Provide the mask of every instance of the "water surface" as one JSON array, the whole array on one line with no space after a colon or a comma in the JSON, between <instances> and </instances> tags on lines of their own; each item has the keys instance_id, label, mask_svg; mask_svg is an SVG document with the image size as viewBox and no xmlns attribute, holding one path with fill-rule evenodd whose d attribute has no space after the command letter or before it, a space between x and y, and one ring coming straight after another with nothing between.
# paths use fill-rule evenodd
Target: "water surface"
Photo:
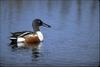
<instances>
[{"instance_id":1,"label":"water surface","mask_svg":"<svg viewBox=\"0 0 100 67\"><path fill-rule=\"evenodd\" d=\"M99 1L97 0L0 0L0 65L3 66L98 66L99 64ZM11 49L11 47L9 45L10 42L9 37L11 34L11 32L22 31L33 31L32 24L33 19L36 19L34 18L38 18L42 20L46 23L52 26L52 28L47 28L41 27L41 32L43 32L45 39L43 43L39 57L35 57L33 56L31 48L27 49Z\"/></svg>"}]
</instances>

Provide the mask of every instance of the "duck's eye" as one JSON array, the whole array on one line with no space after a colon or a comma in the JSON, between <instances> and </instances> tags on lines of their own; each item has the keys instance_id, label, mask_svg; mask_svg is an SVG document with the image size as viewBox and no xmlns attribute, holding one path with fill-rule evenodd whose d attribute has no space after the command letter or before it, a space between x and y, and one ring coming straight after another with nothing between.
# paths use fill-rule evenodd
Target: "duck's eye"
<instances>
[{"instance_id":1,"label":"duck's eye","mask_svg":"<svg viewBox=\"0 0 100 67\"><path fill-rule=\"evenodd\" d=\"M39 21L39 24L42 25L43 24L42 21Z\"/></svg>"}]
</instances>

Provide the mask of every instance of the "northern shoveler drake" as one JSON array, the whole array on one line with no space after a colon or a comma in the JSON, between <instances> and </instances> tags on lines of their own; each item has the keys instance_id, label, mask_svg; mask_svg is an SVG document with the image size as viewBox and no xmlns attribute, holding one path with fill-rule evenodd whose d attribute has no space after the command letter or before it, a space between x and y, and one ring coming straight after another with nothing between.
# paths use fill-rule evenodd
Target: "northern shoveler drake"
<instances>
[{"instance_id":1,"label":"northern shoveler drake","mask_svg":"<svg viewBox=\"0 0 100 67\"><path fill-rule=\"evenodd\" d=\"M29 31L17 32L11 33L12 35L10 39L12 42L10 42L16 44L15 46L19 47L28 46L35 46L33 45L37 46L38 43L42 42L44 38L42 33L40 31L40 26L42 26L50 28L51 26L45 23L41 20L40 19L37 19L33 20L32 24L34 31L35 32ZM24 43L22 44L18 44L19 43Z\"/></svg>"}]
</instances>

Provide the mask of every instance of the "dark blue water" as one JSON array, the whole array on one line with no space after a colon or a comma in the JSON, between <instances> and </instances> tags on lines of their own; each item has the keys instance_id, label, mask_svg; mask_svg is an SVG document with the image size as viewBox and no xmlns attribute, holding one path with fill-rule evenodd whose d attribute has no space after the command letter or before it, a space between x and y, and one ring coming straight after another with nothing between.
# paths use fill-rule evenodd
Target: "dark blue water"
<instances>
[{"instance_id":1,"label":"dark blue water","mask_svg":"<svg viewBox=\"0 0 100 67\"><path fill-rule=\"evenodd\" d=\"M99 64L99 20L99 1L97 0L0 0L0 65L3 66L98 66ZM35 57L33 56L31 48L27 49L13 49L9 46L10 42L9 37L11 32L22 31L33 31L32 25L32 21L37 18L38 18L42 20L46 23L52 26L52 28L47 28L41 27L41 32L44 34L45 38L43 45L41 49L41 52L38 57Z\"/></svg>"}]
</instances>

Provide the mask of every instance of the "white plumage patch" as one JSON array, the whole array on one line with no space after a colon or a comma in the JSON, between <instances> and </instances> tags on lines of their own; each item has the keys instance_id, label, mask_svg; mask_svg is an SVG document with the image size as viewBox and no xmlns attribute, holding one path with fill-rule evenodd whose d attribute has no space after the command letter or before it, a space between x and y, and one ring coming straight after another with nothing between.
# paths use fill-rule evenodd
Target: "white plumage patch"
<instances>
[{"instance_id":1,"label":"white plumage patch","mask_svg":"<svg viewBox=\"0 0 100 67\"><path fill-rule=\"evenodd\" d=\"M36 32L41 42L42 41L43 41L44 38L43 35L40 31L38 31Z\"/></svg>"},{"instance_id":2,"label":"white plumage patch","mask_svg":"<svg viewBox=\"0 0 100 67\"><path fill-rule=\"evenodd\" d=\"M25 41L25 39L21 37L18 37L17 40L17 42L21 42Z\"/></svg>"},{"instance_id":3,"label":"white plumage patch","mask_svg":"<svg viewBox=\"0 0 100 67\"><path fill-rule=\"evenodd\" d=\"M20 37L18 37L17 40L17 46L19 47L26 46L22 43L26 40L24 38Z\"/></svg>"},{"instance_id":4,"label":"white plumage patch","mask_svg":"<svg viewBox=\"0 0 100 67\"><path fill-rule=\"evenodd\" d=\"M25 45L26 44L19 42L21 43L17 43L17 46L20 47L24 47Z\"/></svg>"}]
</instances>

